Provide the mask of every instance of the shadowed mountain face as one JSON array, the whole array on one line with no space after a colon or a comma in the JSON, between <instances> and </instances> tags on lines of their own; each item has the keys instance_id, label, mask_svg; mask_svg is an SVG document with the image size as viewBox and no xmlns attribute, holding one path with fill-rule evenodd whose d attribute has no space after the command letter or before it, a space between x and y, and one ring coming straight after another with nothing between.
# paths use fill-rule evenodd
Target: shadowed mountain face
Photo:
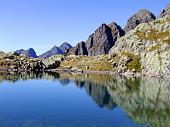
<instances>
[{"instance_id":1,"label":"shadowed mountain face","mask_svg":"<svg viewBox=\"0 0 170 127\"><path fill-rule=\"evenodd\" d=\"M142 124L147 124L153 127L160 127L164 126L166 127L170 126L170 121L169 123L170 115L170 80L168 79L149 78L145 77L137 78L128 78L117 76L106 75L86 74L75 74L41 73L13 73L0 73L0 80L1 82L5 80L10 81L15 81L22 79L22 80L35 79L57 80L64 85L69 85L71 81L80 89L84 88L87 93L100 108L106 107L112 110L116 107L122 107L127 114L136 122Z\"/></svg>"},{"instance_id":2,"label":"shadowed mountain face","mask_svg":"<svg viewBox=\"0 0 170 127\"><path fill-rule=\"evenodd\" d=\"M86 42L81 42L76 45L76 47L74 47L69 50L67 50L66 55L83 55L94 56L104 54L108 54L108 53L111 48L115 43L118 37L120 37L124 35L124 31L122 30L120 26L113 22L114 23L108 24L110 25L103 24L91 35L89 37Z\"/></svg>"},{"instance_id":3,"label":"shadowed mountain face","mask_svg":"<svg viewBox=\"0 0 170 127\"><path fill-rule=\"evenodd\" d=\"M16 53L20 54L18 55L23 55L28 57L35 58L37 57L35 50L32 48L31 48L27 50L21 49L16 51Z\"/></svg>"}]
</instances>

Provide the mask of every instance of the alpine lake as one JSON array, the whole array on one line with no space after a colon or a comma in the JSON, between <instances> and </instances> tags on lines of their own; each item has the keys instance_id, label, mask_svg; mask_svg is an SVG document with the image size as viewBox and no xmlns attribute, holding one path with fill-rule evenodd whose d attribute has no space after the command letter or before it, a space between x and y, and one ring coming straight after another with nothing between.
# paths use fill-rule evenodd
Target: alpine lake
<instances>
[{"instance_id":1,"label":"alpine lake","mask_svg":"<svg viewBox=\"0 0 170 127\"><path fill-rule=\"evenodd\" d=\"M18 73L0 72L0 127L170 127L170 79L163 78L145 77L133 78L121 76L94 74L81 74L59 73Z\"/></svg>"}]
</instances>

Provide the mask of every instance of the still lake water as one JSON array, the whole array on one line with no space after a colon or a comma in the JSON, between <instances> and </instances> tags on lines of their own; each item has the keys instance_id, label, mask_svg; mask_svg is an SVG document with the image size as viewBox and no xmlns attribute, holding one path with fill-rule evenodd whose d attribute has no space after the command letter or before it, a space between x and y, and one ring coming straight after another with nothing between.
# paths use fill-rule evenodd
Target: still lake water
<instances>
[{"instance_id":1,"label":"still lake water","mask_svg":"<svg viewBox=\"0 0 170 127\"><path fill-rule=\"evenodd\" d=\"M166 79L146 78L148 77L138 78L128 78L117 76L89 74L60 74L56 73L28 74L0 73L0 127L170 127L170 80Z\"/></svg>"}]
</instances>

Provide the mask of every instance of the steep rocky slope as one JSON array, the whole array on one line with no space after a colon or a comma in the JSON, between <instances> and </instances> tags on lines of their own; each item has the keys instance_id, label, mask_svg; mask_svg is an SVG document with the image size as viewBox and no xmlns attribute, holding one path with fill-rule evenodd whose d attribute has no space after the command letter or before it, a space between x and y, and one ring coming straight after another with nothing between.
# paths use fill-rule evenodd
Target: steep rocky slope
<instances>
[{"instance_id":1,"label":"steep rocky slope","mask_svg":"<svg viewBox=\"0 0 170 127\"><path fill-rule=\"evenodd\" d=\"M68 49L65 53L65 55L68 55L66 56L71 55L87 55L88 54L86 44L83 40L82 42L78 43L75 47Z\"/></svg>"},{"instance_id":2,"label":"steep rocky slope","mask_svg":"<svg viewBox=\"0 0 170 127\"><path fill-rule=\"evenodd\" d=\"M122 73L131 71L136 72L141 72L144 74L152 75L157 76L162 76L166 75L166 76L170 75L170 16L166 16L165 18L158 19L154 21L149 23L145 23L138 25L135 29L130 31L124 36L117 40L116 44L115 45L110 51L109 55L113 62L113 71L117 71Z\"/></svg>"},{"instance_id":3,"label":"steep rocky slope","mask_svg":"<svg viewBox=\"0 0 170 127\"><path fill-rule=\"evenodd\" d=\"M85 42L81 42L76 45L77 46L67 51L66 55L71 55L69 54L76 55L83 55L94 56L104 54L108 54L109 51L114 44L117 39L118 38L124 35L124 31L122 30L120 26L113 22L114 23L108 24L110 25L103 24L91 35L89 37L87 41Z\"/></svg>"}]
</instances>

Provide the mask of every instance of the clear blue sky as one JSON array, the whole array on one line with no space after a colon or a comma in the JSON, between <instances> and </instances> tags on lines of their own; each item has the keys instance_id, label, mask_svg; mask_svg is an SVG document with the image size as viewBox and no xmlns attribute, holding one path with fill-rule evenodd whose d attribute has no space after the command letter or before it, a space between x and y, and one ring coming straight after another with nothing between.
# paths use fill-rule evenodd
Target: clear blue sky
<instances>
[{"instance_id":1,"label":"clear blue sky","mask_svg":"<svg viewBox=\"0 0 170 127\"><path fill-rule=\"evenodd\" d=\"M149 10L157 16L163 8L170 2L170 0L107 0L0 0L0 50L7 51L11 51L22 48L25 49L32 47L35 49L38 54L40 54L55 45L59 46L62 42L68 42L73 45L83 40L86 40L90 34L94 32L102 23L110 23L114 21L123 27L127 21L130 16L135 13L140 9L144 8Z\"/></svg>"}]
</instances>

